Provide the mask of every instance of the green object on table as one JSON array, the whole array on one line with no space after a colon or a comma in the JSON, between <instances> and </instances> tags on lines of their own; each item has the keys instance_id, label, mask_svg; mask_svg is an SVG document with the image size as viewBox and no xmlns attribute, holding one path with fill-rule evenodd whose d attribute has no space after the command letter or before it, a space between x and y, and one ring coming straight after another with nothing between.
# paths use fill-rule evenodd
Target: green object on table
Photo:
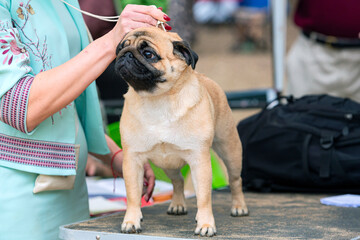
<instances>
[{"instance_id":1,"label":"green object on table","mask_svg":"<svg viewBox=\"0 0 360 240\"><path fill-rule=\"evenodd\" d=\"M115 8L118 14L120 14L127 4L147 5L155 5L158 9L158 7L162 7L164 13L165 12L166 14L168 4L168 0L114 0L114 2Z\"/></svg>"},{"instance_id":2,"label":"green object on table","mask_svg":"<svg viewBox=\"0 0 360 240\"><path fill-rule=\"evenodd\" d=\"M219 161L213 151L211 149L210 155L211 153L211 158L212 176L213 174L212 181L212 188L215 189L224 187L228 185L228 181L226 175L223 170L223 169L220 164Z\"/></svg>"},{"instance_id":3,"label":"green object on table","mask_svg":"<svg viewBox=\"0 0 360 240\"><path fill-rule=\"evenodd\" d=\"M157 180L165 181L166 182L171 183L171 181L167 176L163 170L164 169L162 169L151 162L150 163L150 164L154 172L155 176ZM186 178L188 174L190 169L188 165L185 165L181 170L181 172L184 178Z\"/></svg>"},{"instance_id":4,"label":"green object on table","mask_svg":"<svg viewBox=\"0 0 360 240\"><path fill-rule=\"evenodd\" d=\"M218 159L217 158L213 151L210 152L211 156L211 164L213 177L212 180L212 188L214 189L224 187L228 185L228 182L225 174L223 171ZM122 149L121 140L119 129L119 122L115 122L113 123L112 123L107 126L107 130L109 137L113 139L116 144ZM150 164L153 170L157 180L161 180L170 183L171 181L167 176L162 169L158 167L151 162L150 163ZM189 165L185 165L181 170L182 174L185 178L189 175L190 169Z\"/></svg>"},{"instance_id":5,"label":"green object on table","mask_svg":"<svg viewBox=\"0 0 360 240\"><path fill-rule=\"evenodd\" d=\"M223 170L215 154L211 150L211 156L212 178L212 189L216 189L224 187L228 185L228 181L226 175ZM150 163L156 177L156 179L171 183L171 181L167 176L162 169L158 167L151 162L152 163ZM182 174L184 178L188 177L189 173L190 173L190 169L189 165L185 165L181 170Z\"/></svg>"}]
</instances>

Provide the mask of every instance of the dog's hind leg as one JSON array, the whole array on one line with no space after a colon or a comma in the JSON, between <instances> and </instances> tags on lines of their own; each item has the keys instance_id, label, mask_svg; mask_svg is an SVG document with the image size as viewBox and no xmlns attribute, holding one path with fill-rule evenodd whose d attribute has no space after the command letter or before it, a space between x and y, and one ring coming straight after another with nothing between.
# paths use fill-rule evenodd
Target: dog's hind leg
<instances>
[{"instance_id":1,"label":"dog's hind leg","mask_svg":"<svg viewBox=\"0 0 360 240\"><path fill-rule=\"evenodd\" d=\"M242 147L236 128L232 130L228 129L220 129L221 133L216 135L212 146L214 150L218 155L224 162L227 168L229 177L229 183L231 191L232 197L232 203L231 216L244 216L249 214L245 201L244 196L242 189L242 181L241 177L242 161Z\"/></svg>"},{"instance_id":2,"label":"dog's hind leg","mask_svg":"<svg viewBox=\"0 0 360 240\"><path fill-rule=\"evenodd\" d=\"M186 203L185 205L184 186L184 179L181 173L180 169L164 169L164 171L169 178L171 179L173 186L173 192L172 201L167 211L168 214L173 215L183 215L187 214Z\"/></svg>"}]
</instances>

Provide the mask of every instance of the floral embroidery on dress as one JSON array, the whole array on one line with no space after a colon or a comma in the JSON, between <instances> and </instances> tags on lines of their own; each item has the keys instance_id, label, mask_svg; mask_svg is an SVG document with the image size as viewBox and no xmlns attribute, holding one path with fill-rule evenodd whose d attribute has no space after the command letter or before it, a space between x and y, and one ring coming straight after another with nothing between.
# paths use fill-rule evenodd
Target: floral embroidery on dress
<instances>
[{"instance_id":1,"label":"floral embroidery on dress","mask_svg":"<svg viewBox=\"0 0 360 240\"><path fill-rule=\"evenodd\" d=\"M23 37L23 42L22 42L25 46L26 50L32 53L36 60L41 61L43 66L41 72L52 68L51 59L51 55L49 56L47 49L47 40L45 35L42 44L39 37L35 31L36 40L31 39L26 33L24 29L27 24L30 17L36 13L30 4L31 0L28 0L27 3L20 2L18 8L16 12L18 17L22 21L17 21L14 19L11 20Z\"/></svg>"},{"instance_id":2,"label":"floral embroidery on dress","mask_svg":"<svg viewBox=\"0 0 360 240\"><path fill-rule=\"evenodd\" d=\"M19 5L21 6L17 9L16 13L17 11L18 17L22 20L24 20L25 16L23 13L23 8L22 10L23 5L23 1L22 3L21 1ZM31 6L30 4L25 7L25 8L31 15L35 14L35 12Z\"/></svg>"},{"instance_id":3,"label":"floral embroidery on dress","mask_svg":"<svg viewBox=\"0 0 360 240\"><path fill-rule=\"evenodd\" d=\"M14 56L19 55L20 55L18 59L17 57L15 61L17 63L18 61L23 60L29 57L29 55L25 48L20 48L17 43L16 32L12 29L10 29L9 34L4 36L6 38L11 38L13 39L9 42L3 39L0 39L0 43L4 44L2 45L1 46L1 50L3 55L6 55L2 63L2 64L6 64L6 62L9 66L13 61L14 60Z\"/></svg>"}]
</instances>

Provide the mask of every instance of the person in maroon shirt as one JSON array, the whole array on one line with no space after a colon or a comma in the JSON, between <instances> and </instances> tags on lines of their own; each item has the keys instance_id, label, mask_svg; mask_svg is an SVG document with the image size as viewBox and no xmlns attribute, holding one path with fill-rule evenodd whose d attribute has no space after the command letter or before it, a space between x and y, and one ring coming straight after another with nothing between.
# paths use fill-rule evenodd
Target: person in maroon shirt
<instances>
[{"instance_id":1,"label":"person in maroon shirt","mask_svg":"<svg viewBox=\"0 0 360 240\"><path fill-rule=\"evenodd\" d=\"M294 21L297 26L306 31L311 31L323 34L329 36L333 36L341 38L353 38L357 39L360 31L360 4L359 0L348 0L344 1L334 0L300 0L298 3L297 9L294 16ZM357 41L358 45L359 41Z\"/></svg>"},{"instance_id":2,"label":"person in maroon shirt","mask_svg":"<svg viewBox=\"0 0 360 240\"><path fill-rule=\"evenodd\" d=\"M344 1L332 0L299 0L297 4L294 16L294 22L300 28L301 32L289 52L287 58L287 73L288 93L298 97L308 94L328 94L341 97L347 97L360 102L360 41L359 37L360 29L360 0L348 0Z\"/></svg>"}]
</instances>

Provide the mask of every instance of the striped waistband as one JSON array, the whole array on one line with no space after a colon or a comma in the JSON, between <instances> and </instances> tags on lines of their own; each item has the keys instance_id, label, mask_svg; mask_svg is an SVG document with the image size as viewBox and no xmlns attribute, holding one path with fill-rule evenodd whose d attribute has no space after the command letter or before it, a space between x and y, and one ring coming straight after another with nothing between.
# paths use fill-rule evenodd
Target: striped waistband
<instances>
[{"instance_id":1,"label":"striped waistband","mask_svg":"<svg viewBox=\"0 0 360 240\"><path fill-rule=\"evenodd\" d=\"M11 164L15 164L25 166L31 166L37 168L49 168L53 170L76 170L76 160L77 156L75 146L74 144L69 144L52 142L35 140L25 139L0 134L0 163L4 161ZM35 171L40 173L43 171Z\"/></svg>"}]
</instances>

